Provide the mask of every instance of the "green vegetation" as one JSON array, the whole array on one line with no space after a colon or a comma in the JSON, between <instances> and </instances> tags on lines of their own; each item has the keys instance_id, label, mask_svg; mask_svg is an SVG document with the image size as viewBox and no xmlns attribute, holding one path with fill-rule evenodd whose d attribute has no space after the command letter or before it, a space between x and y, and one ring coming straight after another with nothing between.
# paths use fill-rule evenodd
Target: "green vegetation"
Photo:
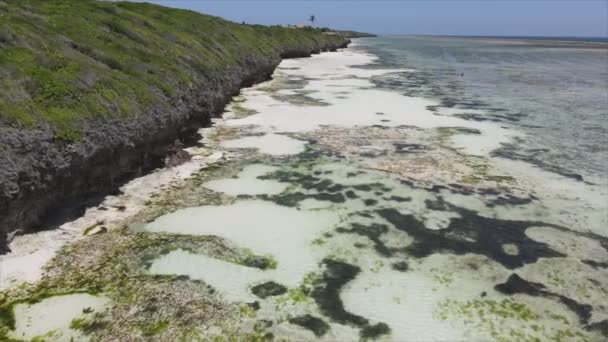
<instances>
[{"instance_id":1,"label":"green vegetation","mask_svg":"<svg viewBox=\"0 0 608 342\"><path fill-rule=\"evenodd\" d=\"M239 306L239 311L242 316L250 318L255 318L257 314L255 310L248 305L246 304Z\"/></svg>"},{"instance_id":2,"label":"green vegetation","mask_svg":"<svg viewBox=\"0 0 608 342\"><path fill-rule=\"evenodd\" d=\"M478 329L486 332L496 341L532 341L536 342L543 341L554 341L559 342L572 340L581 341L590 341L584 331L570 327L570 322L564 317L545 310L544 314L525 304L509 298L500 300L486 299L475 299L466 301L448 300L442 302L437 313L438 318L445 320L459 318L474 329ZM558 324L550 324L551 320Z\"/></svg>"},{"instance_id":3,"label":"green vegetation","mask_svg":"<svg viewBox=\"0 0 608 342\"><path fill-rule=\"evenodd\" d=\"M99 314L100 313L96 313L91 317L82 317L76 318L70 322L70 329L75 330L79 330L86 335L91 334L107 326L109 324L103 320L103 315Z\"/></svg>"},{"instance_id":4,"label":"green vegetation","mask_svg":"<svg viewBox=\"0 0 608 342\"><path fill-rule=\"evenodd\" d=\"M293 289L289 289L287 293L284 297L278 299L277 303L282 305L289 302L296 303L302 303L310 301L310 295L314 288L321 282L322 276L321 274L315 272L311 272L306 274L302 282L299 287Z\"/></svg>"},{"instance_id":5,"label":"green vegetation","mask_svg":"<svg viewBox=\"0 0 608 342\"><path fill-rule=\"evenodd\" d=\"M165 320L161 320L157 322L156 323L143 325L141 328L142 332L144 336L152 336L157 335L161 333L166 330L169 326L169 322Z\"/></svg>"},{"instance_id":6,"label":"green vegetation","mask_svg":"<svg viewBox=\"0 0 608 342\"><path fill-rule=\"evenodd\" d=\"M164 110L177 103L183 95L199 90L209 81L216 81L220 73L231 67L249 68L253 57L278 57L281 51L300 46L318 46L321 41L341 41L342 37L322 34L320 30L243 25L191 11L167 8L145 3L57 0L0 1L0 122L21 128L51 128L58 143L70 143L83 138L83 129L89 120L131 120L148 113L151 109Z\"/></svg>"},{"instance_id":7,"label":"green vegetation","mask_svg":"<svg viewBox=\"0 0 608 342\"><path fill-rule=\"evenodd\" d=\"M277 268L278 262L274 256L270 255L257 255L249 249L244 249L244 256L240 259L235 262L245 266L257 268L263 270L273 270Z\"/></svg>"}]
</instances>

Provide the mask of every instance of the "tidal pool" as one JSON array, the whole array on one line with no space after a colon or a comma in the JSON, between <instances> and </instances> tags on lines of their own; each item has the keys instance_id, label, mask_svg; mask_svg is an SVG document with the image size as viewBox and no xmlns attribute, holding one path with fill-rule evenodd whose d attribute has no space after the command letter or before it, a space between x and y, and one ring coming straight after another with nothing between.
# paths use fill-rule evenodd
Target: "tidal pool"
<instances>
[{"instance_id":1,"label":"tidal pool","mask_svg":"<svg viewBox=\"0 0 608 342\"><path fill-rule=\"evenodd\" d=\"M255 200L257 201L240 201L230 205L187 208L162 216L145 226L145 231L198 235L212 235L221 237L258 255L268 256L276 261L276 270L261 272L255 269L249 269L242 266L214 260L204 256L194 255L184 252L175 252L163 257L153 265L153 271L175 274L184 274L200 279L207 280L203 271L206 267L210 268L210 283L217 283L222 277L214 278L213 274L221 275L222 264L228 273L241 275L240 280L251 279L241 284L231 284L227 286L219 286L220 290L224 289L229 294L235 292L233 287L246 288L253 281L270 273L273 277L289 286L297 286L306 274L315 270L323 256L316 253L310 247L314 239L322 233L331 230L339 221L340 217L336 212L317 210L300 210L284 207L270 202ZM222 280L229 282L229 276Z\"/></svg>"},{"instance_id":2,"label":"tidal pool","mask_svg":"<svg viewBox=\"0 0 608 342\"><path fill-rule=\"evenodd\" d=\"M89 339L81 332L74 329L74 320L85 320L89 319L96 313L102 312L109 303L109 299L102 296L95 296L85 293L56 296L47 298L38 303L32 304L18 304L14 306L15 325L15 329L12 334L13 338L28 340L38 338L60 341L82 341Z\"/></svg>"},{"instance_id":3,"label":"tidal pool","mask_svg":"<svg viewBox=\"0 0 608 342\"><path fill-rule=\"evenodd\" d=\"M254 195L265 194L272 195L280 193L287 188L287 184L282 183L270 180L261 180L259 177L277 170L279 168L260 164L254 164L246 167L239 173L236 179L222 179L210 181L204 184L205 187L217 192L221 192L231 196L242 195Z\"/></svg>"},{"instance_id":4,"label":"tidal pool","mask_svg":"<svg viewBox=\"0 0 608 342\"><path fill-rule=\"evenodd\" d=\"M306 142L291 138L284 135L276 134L266 134L261 136L249 136L233 140L227 140L222 143L223 146L229 148L254 148L260 150L258 152L273 155L288 155L297 154L303 152L305 148Z\"/></svg>"}]
</instances>

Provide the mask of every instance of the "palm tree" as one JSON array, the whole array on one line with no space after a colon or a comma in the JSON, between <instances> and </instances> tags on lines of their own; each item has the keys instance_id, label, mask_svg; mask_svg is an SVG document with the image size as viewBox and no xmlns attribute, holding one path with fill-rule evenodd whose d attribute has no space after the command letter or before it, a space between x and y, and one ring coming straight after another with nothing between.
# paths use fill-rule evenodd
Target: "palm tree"
<instances>
[{"instance_id":1,"label":"palm tree","mask_svg":"<svg viewBox=\"0 0 608 342\"><path fill-rule=\"evenodd\" d=\"M315 20L316 20L316 16L313 14L309 16L309 21L311 22L311 26L313 25Z\"/></svg>"}]
</instances>

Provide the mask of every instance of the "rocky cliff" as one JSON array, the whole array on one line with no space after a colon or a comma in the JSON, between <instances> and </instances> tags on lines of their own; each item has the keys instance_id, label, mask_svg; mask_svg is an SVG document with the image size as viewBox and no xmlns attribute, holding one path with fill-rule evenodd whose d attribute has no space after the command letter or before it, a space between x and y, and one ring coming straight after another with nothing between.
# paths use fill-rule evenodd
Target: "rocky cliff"
<instances>
[{"instance_id":1,"label":"rocky cliff","mask_svg":"<svg viewBox=\"0 0 608 342\"><path fill-rule=\"evenodd\" d=\"M175 144L188 143L197 128L208 124L211 117L221 114L224 106L241 88L268 79L282 58L302 57L347 46L349 40L343 36L323 34L320 30L241 25L191 11L172 9L144 3L46 0L8 1L0 1L0 136L0 252L5 252L11 235L39 229L51 216L66 208L83 207L93 198L116 190L122 182L159 166Z\"/></svg>"}]
</instances>

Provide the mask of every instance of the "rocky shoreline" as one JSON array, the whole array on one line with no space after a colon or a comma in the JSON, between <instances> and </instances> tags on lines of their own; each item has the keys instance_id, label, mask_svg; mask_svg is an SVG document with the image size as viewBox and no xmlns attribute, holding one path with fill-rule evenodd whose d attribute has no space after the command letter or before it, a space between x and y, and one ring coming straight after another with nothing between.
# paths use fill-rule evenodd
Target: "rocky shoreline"
<instances>
[{"instance_id":1,"label":"rocky shoreline","mask_svg":"<svg viewBox=\"0 0 608 342\"><path fill-rule=\"evenodd\" d=\"M337 52L281 62L270 81L242 90L210 127L200 129L201 145L183 150L191 159L179 165L155 170L124 185L119 196L106 196L104 202L57 229L17 237L11 245L11 253L0 256L0 339L112 340L224 340L438 340L563 340L600 341L607 322L603 300L608 241L603 234L601 221L577 213L597 213L583 183L538 169L529 170L511 160L475 153L480 145L495 146L500 126L433 114L438 103L372 87L371 79L403 70L360 68L380 60L357 46ZM564 198L563 186L569 187L568 204L576 197L583 207L574 213L565 211L555 197ZM52 326L35 323L53 316ZM559 182L542 183L556 176ZM466 146L457 143L471 138ZM594 226L597 234L586 230Z\"/></svg>"},{"instance_id":2,"label":"rocky shoreline","mask_svg":"<svg viewBox=\"0 0 608 342\"><path fill-rule=\"evenodd\" d=\"M11 236L47 228L52 219L66 214L66 209L81 211L104 195L116 191L126 181L164 165L164 160L178 146L188 145L196 141L197 128L209 125L211 118L221 115L224 107L240 89L269 79L282 58L306 57L324 51L333 51L347 46L350 41L346 37L316 33L313 41L302 33L302 40L273 46L274 53L262 55L243 54L238 56L238 60L221 70L194 75L198 82L187 87L177 88L171 99L170 105L153 107L145 113L128 119L102 116L80 121L82 139L68 143L58 142L56 129L47 123L41 123L34 129L21 127L0 120L0 253L7 252Z\"/></svg>"}]
</instances>

